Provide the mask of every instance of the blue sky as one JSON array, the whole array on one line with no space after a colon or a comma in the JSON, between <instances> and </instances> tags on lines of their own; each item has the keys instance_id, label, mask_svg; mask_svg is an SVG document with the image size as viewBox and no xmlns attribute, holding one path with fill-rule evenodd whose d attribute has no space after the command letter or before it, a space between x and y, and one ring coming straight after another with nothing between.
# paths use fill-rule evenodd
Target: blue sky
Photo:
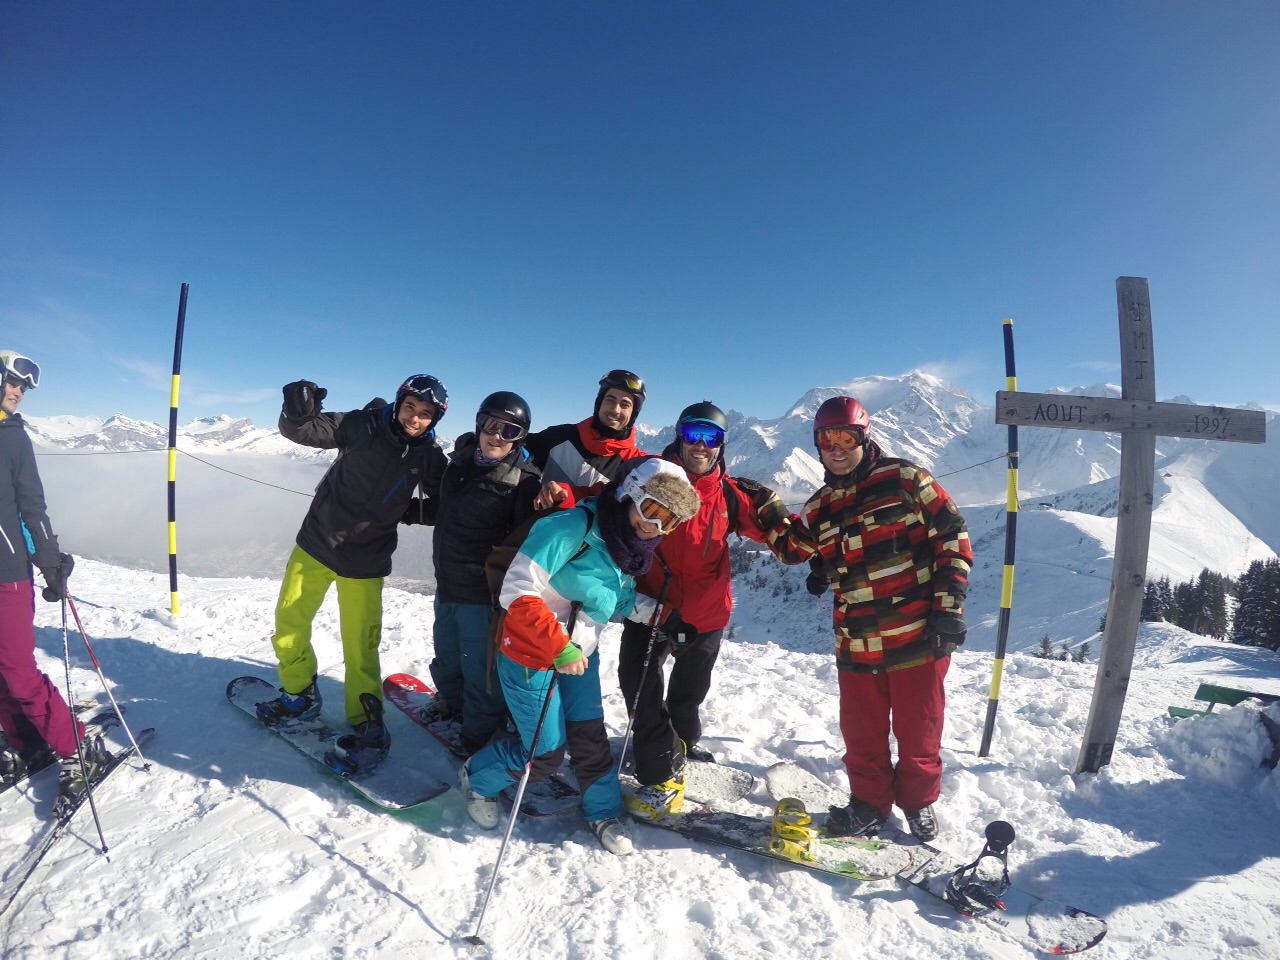
<instances>
[{"instance_id":1,"label":"blue sky","mask_svg":"<svg viewBox=\"0 0 1280 960\"><path fill-rule=\"evenodd\" d=\"M282 383L305 376L329 388L331 409L355 408L415 371L436 373L453 394L442 434L465 430L482 395L500 388L525 394L538 426L586 417L599 375L615 365L639 371L651 388L643 419L659 427L700 398L762 417L780 416L807 388L921 367L991 400L1004 381L1000 318L1014 317L1021 389L1119 381L1114 278L1145 275L1151 282L1158 395L1280 407L1280 55L1280 5L1273 3L725 3L172 3L0 4L0 343L38 359L46 380L23 404L25 414L125 415L166 422L179 285L190 283L179 420L225 413L274 424Z\"/></svg>"}]
</instances>

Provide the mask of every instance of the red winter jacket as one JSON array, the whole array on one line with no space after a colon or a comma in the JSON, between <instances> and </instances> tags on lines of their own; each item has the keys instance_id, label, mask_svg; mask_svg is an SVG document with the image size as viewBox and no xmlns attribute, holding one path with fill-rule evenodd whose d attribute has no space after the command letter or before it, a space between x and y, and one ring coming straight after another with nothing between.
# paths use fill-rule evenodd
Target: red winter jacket
<instances>
[{"instance_id":1,"label":"red winter jacket","mask_svg":"<svg viewBox=\"0 0 1280 960\"><path fill-rule=\"evenodd\" d=\"M732 605L728 548L728 536L735 532L757 542L765 543L765 533L757 525L755 510L750 500L725 473L722 459L704 476L687 475L701 498L701 507L695 516L664 537L656 553L671 571L671 581L666 600L666 610L679 610L683 620L701 633L720 629L728 625ZM662 564L655 562L637 581L637 592L656 599L660 595L664 577ZM731 530L726 492L737 498L736 523ZM676 444L671 444L663 453L663 458L680 465Z\"/></svg>"}]
</instances>

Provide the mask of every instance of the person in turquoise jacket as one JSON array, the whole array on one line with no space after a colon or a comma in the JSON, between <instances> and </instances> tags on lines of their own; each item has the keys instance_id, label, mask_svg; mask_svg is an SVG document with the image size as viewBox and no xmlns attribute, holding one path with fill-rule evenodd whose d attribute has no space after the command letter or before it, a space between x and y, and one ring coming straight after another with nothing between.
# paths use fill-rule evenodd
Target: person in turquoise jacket
<instances>
[{"instance_id":1,"label":"person in turquoise jacket","mask_svg":"<svg viewBox=\"0 0 1280 960\"><path fill-rule=\"evenodd\" d=\"M506 573L498 601L505 613L498 637L497 674L521 739L496 740L477 753L460 769L459 780L470 816L484 828L495 828L499 820L497 796L518 781L532 752L531 781L546 777L558 770L567 748L581 790L584 816L605 849L620 856L632 852L632 845L621 820L621 790L605 727L597 647L606 624L630 616L649 619L657 602L635 593L635 577L648 569L661 538L698 512L699 498L681 467L659 458L648 458L595 497L535 522ZM535 750L533 739L539 717L550 695L547 717ZM580 604L570 632L566 630L574 604ZM560 674L554 689L550 679Z\"/></svg>"}]
</instances>

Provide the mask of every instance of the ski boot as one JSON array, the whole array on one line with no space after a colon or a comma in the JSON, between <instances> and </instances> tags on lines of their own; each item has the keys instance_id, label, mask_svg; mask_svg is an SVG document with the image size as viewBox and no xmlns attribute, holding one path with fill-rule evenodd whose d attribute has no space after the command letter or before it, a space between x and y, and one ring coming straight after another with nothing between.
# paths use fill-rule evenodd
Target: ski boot
<instances>
[{"instance_id":1,"label":"ski boot","mask_svg":"<svg viewBox=\"0 0 1280 960\"><path fill-rule=\"evenodd\" d=\"M383 722L383 710L381 701L371 693L362 693L359 698L367 719L355 725L355 733L341 736L335 741L334 748L325 753L324 763L347 780L356 775L370 772L389 753L390 735Z\"/></svg>"},{"instance_id":2,"label":"ski boot","mask_svg":"<svg viewBox=\"0 0 1280 960\"><path fill-rule=\"evenodd\" d=\"M843 836L869 838L876 836L888 818L873 805L852 795L847 806L830 806L826 824L827 833L831 836Z\"/></svg>"},{"instance_id":3,"label":"ski boot","mask_svg":"<svg viewBox=\"0 0 1280 960\"><path fill-rule=\"evenodd\" d=\"M59 760L59 799L74 803L84 794L88 784L96 782L111 760L111 755L104 745L100 735L90 733L81 742L79 751Z\"/></svg>"},{"instance_id":4,"label":"ski boot","mask_svg":"<svg viewBox=\"0 0 1280 960\"><path fill-rule=\"evenodd\" d=\"M1014 828L1006 821L993 821L985 830L986 842L977 859L953 872L944 891L944 900L963 915L973 917L995 910L1005 910L1005 905L1000 898L1011 884L1006 863L1008 848L1015 838Z\"/></svg>"},{"instance_id":5,"label":"ski boot","mask_svg":"<svg viewBox=\"0 0 1280 960\"><path fill-rule=\"evenodd\" d=\"M658 784L639 787L633 794L624 795L624 805L633 816L651 821L656 821L669 814L678 812L683 804L685 784L682 772L677 774L671 778Z\"/></svg>"},{"instance_id":6,"label":"ski boot","mask_svg":"<svg viewBox=\"0 0 1280 960\"><path fill-rule=\"evenodd\" d=\"M771 853L796 862L812 862L817 860L810 851L812 841L818 834L802 801L794 798L783 798L776 803L772 819L769 849Z\"/></svg>"},{"instance_id":7,"label":"ski boot","mask_svg":"<svg viewBox=\"0 0 1280 960\"><path fill-rule=\"evenodd\" d=\"M589 822L590 827L606 851L618 856L625 856L634 852L633 844L622 821L617 818L611 817Z\"/></svg>"}]
</instances>

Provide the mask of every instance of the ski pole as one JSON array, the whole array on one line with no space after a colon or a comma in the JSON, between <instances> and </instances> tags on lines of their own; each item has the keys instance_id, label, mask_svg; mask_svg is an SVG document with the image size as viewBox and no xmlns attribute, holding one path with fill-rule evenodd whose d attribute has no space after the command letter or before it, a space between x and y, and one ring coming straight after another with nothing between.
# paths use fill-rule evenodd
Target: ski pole
<instances>
[{"instance_id":1,"label":"ski pole","mask_svg":"<svg viewBox=\"0 0 1280 960\"><path fill-rule=\"evenodd\" d=\"M479 935L485 914L498 877L499 869L512 834L526 787L530 779L541 733L554 695L558 674L553 666L546 696L536 725L528 755L510 812L506 829L479 915L474 934L463 939L473 945L484 945L484 941ZM581 603L574 600L571 605L570 613L566 623L566 635L571 638Z\"/></svg>"},{"instance_id":2,"label":"ski pole","mask_svg":"<svg viewBox=\"0 0 1280 960\"><path fill-rule=\"evenodd\" d=\"M150 771L150 765L142 753L106 680L99 663L93 651L73 601L69 595L64 599L64 630L65 628L65 607L69 605L78 630L84 643L85 648L116 714L122 725L136 754L143 761L142 770Z\"/></svg>"},{"instance_id":3,"label":"ski pole","mask_svg":"<svg viewBox=\"0 0 1280 960\"><path fill-rule=\"evenodd\" d=\"M76 741L76 752L82 777L84 781L86 794L101 844L101 853L105 856L108 852L108 848L100 821L84 756L83 741L78 720L71 705L74 701L70 675L69 650L67 615L68 600L64 585L64 595L61 601L61 610L64 656L64 667L68 708L72 728Z\"/></svg>"},{"instance_id":4,"label":"ski pole","mask_svg":"<svg viewBox=\"0 0 1280 960\"><path fill-rule=\"evenodd\" d=\"M661 615L667 597L671 579L669 567L655 554L664 571L663 583L651 623L651 629L647 649L635 695L629 713L628 722L618 762L619 773L623 769L633 730L635 716L638 709L639 701L649 669L652 656L657 640Z\"/></svg>"}]
</instances>

